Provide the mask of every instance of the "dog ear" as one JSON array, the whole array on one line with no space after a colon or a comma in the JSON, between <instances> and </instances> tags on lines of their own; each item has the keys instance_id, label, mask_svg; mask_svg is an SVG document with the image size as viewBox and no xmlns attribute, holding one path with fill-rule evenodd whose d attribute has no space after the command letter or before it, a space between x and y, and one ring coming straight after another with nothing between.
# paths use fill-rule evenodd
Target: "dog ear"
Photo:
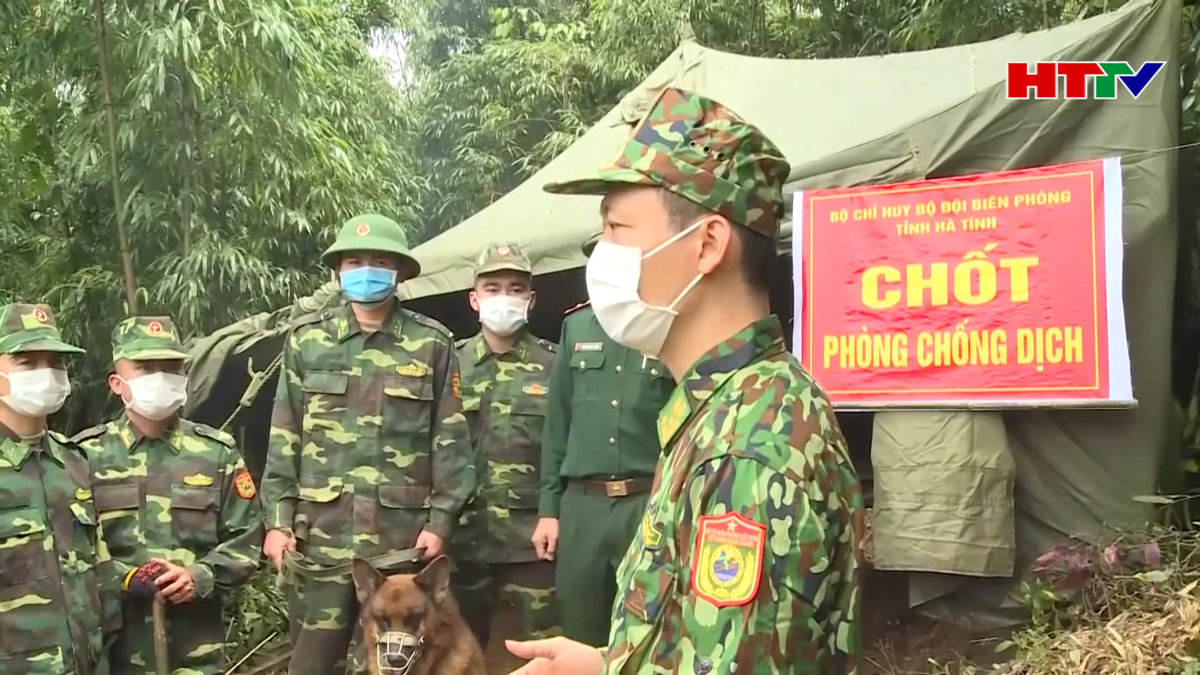
<instances>
[{"instance_id":1,"label":"dog ear","mask_svg":"<svg viewBox=\"0 0 1200 675\"><path fill-rule=\"evenodd\" d=\"M437 604L443 603L449 593L450 571L449 559L444 555L439 555L430 562L416 577L416 582L431 598Z\"/></svg>"},{"instance_id":2,"label":"dog ear","mask_svg":"<svg viewBox=\"0 0 1200 675\"><path fill-rule=\"evenodd\" d=\"M387 577L384 574L375 569L366 559L356 558L352 562L352 575L359 604L364 606Z\"/></svg>"}]
</instances>

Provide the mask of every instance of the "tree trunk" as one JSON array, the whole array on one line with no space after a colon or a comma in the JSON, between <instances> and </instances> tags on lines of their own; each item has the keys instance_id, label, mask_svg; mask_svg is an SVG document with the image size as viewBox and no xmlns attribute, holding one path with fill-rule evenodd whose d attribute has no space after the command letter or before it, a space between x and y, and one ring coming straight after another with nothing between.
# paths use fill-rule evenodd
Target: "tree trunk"
<instances>
[{"instance_id":1,"label":"tree trunk","mask_svg":"<svg viewBox=\"0 0 1200 675\"><path fill-rule=\"evenodd\" d=\"M117 128L111 78L108 72L105 13L104 0L94 0L94 21L97 38L98 56L107 122L107 137L109 149L110 170L114 204L114 215L118 232L119 246L124 272L124 282L128 313L132 315L137 313L137 289L130 246L124 223L124 212L120 186L120 177L117 158Z\"/></svg>"}]
</instances>

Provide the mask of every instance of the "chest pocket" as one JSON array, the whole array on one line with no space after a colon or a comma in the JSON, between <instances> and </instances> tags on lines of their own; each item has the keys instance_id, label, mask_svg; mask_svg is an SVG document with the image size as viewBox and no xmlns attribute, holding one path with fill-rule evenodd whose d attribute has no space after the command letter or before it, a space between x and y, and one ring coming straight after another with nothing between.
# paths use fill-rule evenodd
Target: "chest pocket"
<instances>
[{"instance_id":1,"label":"chest pocket","mask_svg":"<svg viewBox=\"0 0 1200 675\"><path fill-rule=\"evenodd\" d=\"M37 507L22 499L11 499L0 505L0 568L3 572L3 586L7 587L48 578L45 557L44 540L49 534L44 516Z\"/></svg>"},{"instance_id":2,"label":"chest pocket","mask_svg":"<svg viewBox=\"0 0 1200 675\"><path fill-rule=\"evenodd\" d=\"M106 541L114 558L120 559L124 556L135 552L139 544L140 516L141 499L139 482L93 485L93 495L95 506L99 516L98 521L103 528Z\"/></svg>"},{"instance_id":3,"label":"chest pocket","mask_svg":"<svg viewBox=\"0 0 1200 675\"><path fill-rule=\"evenodd\" d=\"M216 486L195 486L178 484L172 486L170 508L172 529L175 540L185 547L206 551L217 543L218 538L217 525L220 487Z\"/></svg>"},{"instance_id":4,"label":"chest pocket","mask_svg":"<svg viewBox=\"0 0 1200 675\"><path fill-rule=\"evenodd\" d=\"M472 443L477 447L480 441L482 430L481 425L481 409L483 394L476 392L469 393L464 389L462 401L463 411L467 421L469 433Z\"/></svg>"},{"instance_id":5,"label":"chest pocket","mask_svg":"<svg viewBox=\"0 0 1200 675\"><path fill-rule=\"evenodd\" d=\"M349 381L349 374L343 372L323 371L310 371L303 377L302 386L304 403L303 414L303 431L316 446L328 450L336 447L343 434L354 432L357 416L348 414L347 409L347 393Z\"/></svg>"},{"instance_id":6,"label":"chest pocket","mask_svg":"<svg viewBox=\"0 0 1200 675\"><path fill-rule=\"evenodd\" d=\"M572 385L573 389L572 396L573 400L583 401L600 399L604 398L604 389L593 384L603 377L606 354L602 351L576 351L571 355L570 364L574 381Z\"/></svg>"},{"instance_id":7,"label":"chest pocket","mask_svg":"<svg viewBox=\"0 0 1200 675\"><path fill-rule=\"evenodd\" d=\"M428 452L434 397L434 381L431 371L421 376L389 375L384 378L384 408L382 412L385 437L395 434L403 434L417 448L423 448Z\"/></svg>"},{"instance_id":8,"label":"chest pocket","mask_svg":"<svg viewBox=\"0 0 1200 675\"><path fill-rule=\"evenodd\" d=\"M83 501L77 500L70 504L74 526L74 539L71 543L71 547L75 551L77 559L89 568L94 567L97 537L98 521L96 507L91 498L89 499Z\"/></svg>"}]
</instances>

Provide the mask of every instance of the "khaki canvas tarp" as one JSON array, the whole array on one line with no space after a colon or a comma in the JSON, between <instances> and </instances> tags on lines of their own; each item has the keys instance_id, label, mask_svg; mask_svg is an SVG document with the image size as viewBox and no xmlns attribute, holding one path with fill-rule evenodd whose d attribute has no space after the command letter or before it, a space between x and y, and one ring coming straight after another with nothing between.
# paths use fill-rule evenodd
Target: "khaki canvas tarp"
<instances>
[{"instance_id":1,"label":"khaki canvas tarp","mask_svg":"<svg viewBox=\"0 0 1200 675\"><path fill-rule=\"evenodd\" d=\"M582 267L579 243L600 227L595 198L546 195L540 186L607 162L657 89L670 83L715 97L760 126L783 149L793 166L787 190L849 186L983 172L1122 155L1124 184L1125 302L1137 410L1121 411L1025 411L1002 413L999 441L1015 459L1015 574L1021 575L1033 557L1066 536L1096 532L1102 524L1139 523L1153 514L1133 496L1156 492L1159 463L1178 448L1169 366L1176 251L1176 153L1163 150L1177 144L1179 0L1140 0L1116 12L1042 32L960 47L882 57L813 61L755 59L709 50L690 42L682 44L654 73L569 149L520 186L468 220L414 250L426 271L405 286L407 297L426 298L469 288L472 280L470 262L483 242L500 237L521 243L530 253L537 275ZM1003 88L1006 63L1037 61L1167 61L1167 66L1137 101L1124 93L1118 101L1008 101ZM1011 625L1025 619L1011 579L934 575L915 575L910 600L932 613L981 628ZM876 418L888 431L891 458L923 444L928 420L917 413L889 413ZM923 523L899 520L894 526L917 532Z\"/></svg>"}]
</instances>

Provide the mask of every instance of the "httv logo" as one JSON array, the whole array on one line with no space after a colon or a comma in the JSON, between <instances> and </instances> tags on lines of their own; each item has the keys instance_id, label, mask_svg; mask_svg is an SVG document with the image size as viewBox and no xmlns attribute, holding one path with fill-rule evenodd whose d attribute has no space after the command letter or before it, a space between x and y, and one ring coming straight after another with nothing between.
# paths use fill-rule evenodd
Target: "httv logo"
<instances>
[{"instance_id":1,"label":"httv logo","mask_svg":"<svg viewBox=\"0 0 1200 675\"><path fill-rule=\"evenodd\" d=\"M1119 82L1136 99L1143 93L1166 64L1161 61L1146 61L1136 70L1127 62L1061 62L1043 61L1039 62L1011 62L1007 63L1006 94L1008 99L1079 99L1116 100Z\"/></svg>"}]
</instances>

